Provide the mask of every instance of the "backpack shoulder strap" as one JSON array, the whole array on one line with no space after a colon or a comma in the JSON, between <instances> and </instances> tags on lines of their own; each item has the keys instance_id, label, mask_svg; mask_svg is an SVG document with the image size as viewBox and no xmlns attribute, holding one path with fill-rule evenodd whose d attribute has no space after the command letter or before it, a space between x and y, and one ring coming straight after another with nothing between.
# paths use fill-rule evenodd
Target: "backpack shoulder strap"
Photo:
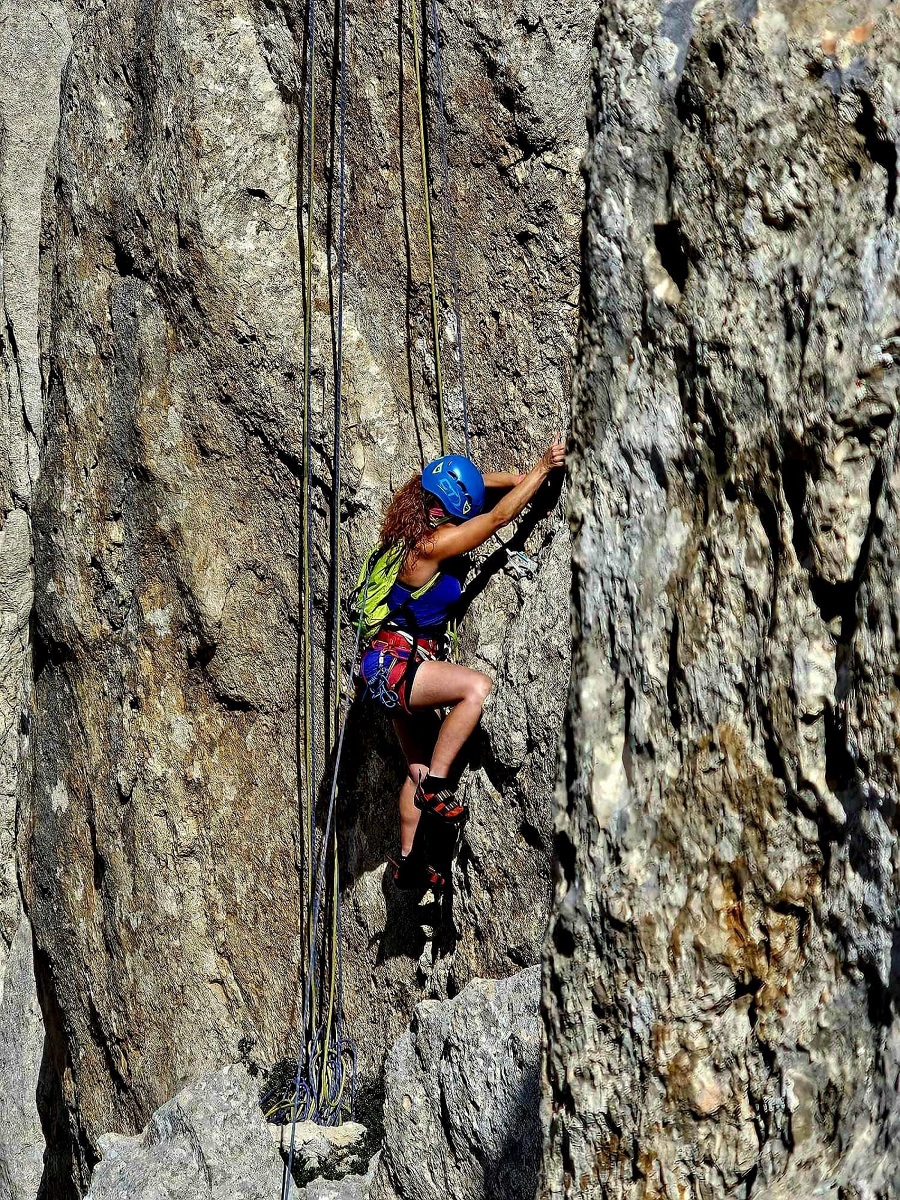
<instances>
[{"instance_id":1,"label":"backpack shoulder strap","mask_svg":"<svg viewBox=\"0 0 900 1200\"><path fill-rule=\"evenodd\" d=\"M434 576L423 585L417 589L411 592L409 599L417 599L426 594L430 589L436 585L441 575L439 570Z\"/></svg>"}]
</instances>

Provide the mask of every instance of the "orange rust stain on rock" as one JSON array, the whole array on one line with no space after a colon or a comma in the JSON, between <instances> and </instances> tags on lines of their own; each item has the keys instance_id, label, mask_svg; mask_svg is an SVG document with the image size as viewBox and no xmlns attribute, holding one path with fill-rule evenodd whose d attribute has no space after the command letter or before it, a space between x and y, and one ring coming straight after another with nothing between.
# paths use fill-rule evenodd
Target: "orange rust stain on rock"
<instances>
[{"instance_id":1,"label":"orange rust stain on rock","mask_svg":"<svg viewBox=\"0 0 900 1200\"><path fill-rule=\"evenodd\" d=\"M874 22L871 18L852 29L847 36L847 40L853 44L860 44L868 40L871 36L874 30Z\"/></svg>"}]
</instances>

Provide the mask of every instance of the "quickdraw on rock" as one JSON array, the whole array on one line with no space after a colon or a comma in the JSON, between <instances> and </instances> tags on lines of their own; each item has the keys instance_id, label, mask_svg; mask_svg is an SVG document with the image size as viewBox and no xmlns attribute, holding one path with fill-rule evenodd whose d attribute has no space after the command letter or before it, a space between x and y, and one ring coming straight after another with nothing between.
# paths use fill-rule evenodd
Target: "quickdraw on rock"
<instances>
[{"instance_id":1,"label":"quickdraw on rock","mask_svg":"<svg viewBox=\"0 0 900 1200\"><path fill-rule=\"evenodd\" d=\"M505 568L513 578L520 580L531 578L538 570L538 562L521 551L511 551L507 546L507 559Z\"/></svg>"}]
</instances>

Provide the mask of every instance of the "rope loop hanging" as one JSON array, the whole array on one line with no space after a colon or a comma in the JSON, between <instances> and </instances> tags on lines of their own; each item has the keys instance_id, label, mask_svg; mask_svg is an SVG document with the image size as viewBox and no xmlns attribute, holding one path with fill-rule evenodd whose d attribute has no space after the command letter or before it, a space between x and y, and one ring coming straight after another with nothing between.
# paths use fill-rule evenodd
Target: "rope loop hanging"
<instances>
[{"instance_id":1,"label":"rope loop hanging","mask_svg":"<svg viewBox=\"0 0 900 1200\"><path fill-rule=\"evenodd\" d=\"M316 707L315 594L310 552L312 537L312 372L314 268L317 0L308 0L303 61L303 110L302 165L298 162L299 197L298 232L304 249L303 278L304 299L302 401L303 430L301 592L301 624L303 683L303 742L300 796L303 843L302 891L305 911L301 958L302 1002L300 1040L293 1085L288 1094L272 1092L263 1102L268 1119L292 1124L282 1200L291 1200L297 1122L307 1119L323 1125L338 1125L354 1113L357 1048L343 1030L343 981L341 951L341 903L336 814L339 777L355 674L361 653L362 613L357 628L348 685L341 683L341 564L340 531L342 484L341 438L346 204L347 2L339 0L339 64L337 316L335 329L330 581L331 603L333 696L324 696L325 727L333 737L333 769L324 810L324 827L321 839L316 838L318 781ZM464 362L456 225L451 194L441 39L436 0L431 0L432 53L440 124L443 202L449 253L466 454L471 451ZM410 0L425 221L428 253L441 452L447 453L448 442L440 336L440 321L424 91L416 0ZM423 1L423 32L427 32Z\"/></svg>"},{"instance_id":2,"label":"rope loop hanging","mask_svg":"<svg viewBox=\"0 0 900 1200\"><path fill-rule=\"evenodd\" d=\"M333 697L324 696L323 713L331 706L334 717L334 769L325 809L323 835L316 839L318 794L315 599L311 555L313 509L312 424L312 361L314 301L315 179L317 0L308 0L303 61L303 92L304 136L297 140L305 161L297 166L300 185L298 228L304 248L303 279L304 305L303 336L303 448L300 575L303 688L303 742L300 786L303 857L301 890L304 904L301 962L302 1004L296 1070L290 1092L276 1089L262 1099L267 1119L292 1125L281 1200L289 1200L292 1188L297 1122L307 1119L323 1125L339 1125L354 1114L357 1059L355 1044L344 1032L339 870L336 813L339 770L351 692L340 687L340 574L341 434L346 204L345 146L346 142L347 22L346 0L340 2L340 76L338 277L334 375L333 494L331 514L331 580L333 633ZM354 656L358 658L359 632Z\"/></svg>"},{"instance_id":3,"label":"rope loop hanging","mask_svg":"<svg viewBox=\"0 0 900 1200\"><path fill-rule=\"evenodd\" d=\"M437 0L430 0L433 68L440 135L441 189L450 271L455 327L454 336L461 400L465 454L470 457L471 445L464 358L457 231L457 225L451 190L443 58ZM434 228L431 201L432 186L430 173L424 84L422 74L417 0L409 0L423 190L423 209L428 255L432 324L441 455L448 453L449 439L446 415L446 398L440 339L440 308L437 282ZM423 1L422 15L423 31L427 32L427 23Z\"/></svg>"}]
</instances>

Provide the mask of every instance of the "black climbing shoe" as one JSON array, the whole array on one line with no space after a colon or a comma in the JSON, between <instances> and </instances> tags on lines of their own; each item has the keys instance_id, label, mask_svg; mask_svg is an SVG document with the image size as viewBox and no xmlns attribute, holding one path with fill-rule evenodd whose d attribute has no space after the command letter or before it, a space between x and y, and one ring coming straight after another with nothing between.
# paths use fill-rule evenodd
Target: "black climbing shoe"
<instances>
[{"instance_id":1,"label":"black climbing shoe","mask_svg":"<svg viewBox=\"0 0 900 1200\"><path fill-rule=\"evenodd\" d=\"M420 782L417 786L414 798L415 805L424 813L428 813L441 819L453 823L458 823L464 820L468 814L468 806L458 801L453 791L447 788L441 789L433 793L425 790L424 785Z\"/></svg>"},{"instance_id":2,"label":"black climbing shoe","mask_svg":"<svg viewBox=\"0 0 900 1200\"><path fill-rule=\"evenodd\" d=\"M446 887L446 879L442 874L421 860L416 859L411 855L400 857L399 861L389 860L392 867L392 877L397 887L402 890L420 890L429 886L439 889Z\"/></svg>"}]
</instances>

